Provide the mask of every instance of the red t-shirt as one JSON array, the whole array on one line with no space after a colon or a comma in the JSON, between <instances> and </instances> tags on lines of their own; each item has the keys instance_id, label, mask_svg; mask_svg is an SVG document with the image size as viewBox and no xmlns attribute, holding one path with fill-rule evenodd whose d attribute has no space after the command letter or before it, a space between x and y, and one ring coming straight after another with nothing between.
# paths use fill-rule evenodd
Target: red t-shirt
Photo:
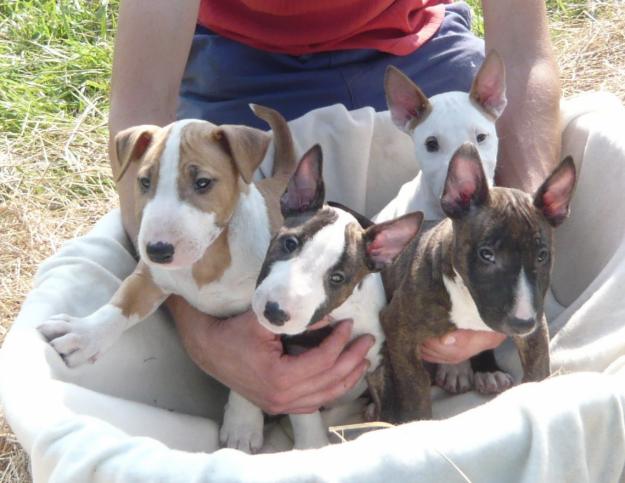
<instances>
[{"instance_id":1,"label":"red t-shirt","mask_svg":"<svg viewBox=\"0 0 625 483\"><path fill-rule=\"evenodd\" d=\"M369 48L398 55L407 55L427 41L438 30L444 15L444 5L452 0L201 0L198 23L223 36L262 50L297 55L326 51Z\"/></svg>"}]
</instances>

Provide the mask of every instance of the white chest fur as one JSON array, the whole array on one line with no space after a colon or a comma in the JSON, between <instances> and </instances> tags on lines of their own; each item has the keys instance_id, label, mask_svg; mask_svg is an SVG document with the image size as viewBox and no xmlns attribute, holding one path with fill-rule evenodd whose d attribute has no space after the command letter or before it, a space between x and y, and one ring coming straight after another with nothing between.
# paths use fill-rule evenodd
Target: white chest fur
<instances>
[{"instance_id":1,"label":"white chest fur","mask_svg":"<svg viewBox=\"0 0 625 483\"><path fill-rule=\"evenodd\" d=\"M249 193L241 193L240 199L228 227L228 245L231 257L231 263L220 278L198 287L190 268L175 270L153 269L154 279L158 285L173 293L183 296L193 306L206 313L218 317L230 316L245 311L251 303L258 275L270 241L270 225L265 200L254 185L250 185Z\"/></svg>"},{"instance_id":2,"label":"white chest fur","mask_svg":"<svg viewBox=\"0 0 625 483\"><path fill-rule=\"evenodd\" d=\"M464 283L460 275L454 271L455 276L453 280L443 275L444 284L449 294L451 301L450 321L460 329L491 331L493 330L485 324L480 315L477 307L468 289Z\"/></svg>"},{"instance_id":3,"label":"white chest fur","mask_svg":"<svg viewBox=\"0 0 625 483\"><path fill-rule=\"evenodd\" d=\"M338 320L349 318L353 319L354 323L352 334L352 339L364 334L372 334L375 338L375 343L368 352L367 357L371 364L370 370L374 370L378 365L380 361L380 350L384 340L384 334L379 319L379 313L386 303L386 298L380 274L375 273L365 277L360 286L356 288L351 296L340 306L330 314L333 319Z\"/></svg>"},{"instance_id":4,"label":"white chest fur","mask_svg":"<svg viewBox=\"0 0 625 483\"><path fill-rule=\"evenodd\" d=\"M352 295L340 306L330 314L333 319L338 320L350 318L354 321L352 333L352 339L365 334L369 334L375 336L375 343L368 351L367 358L370 363L369 372L375 370L380 363L381 356L380 351L385 339L379 319L379 313L386 303L386 296L380 274L376 273L365 276L360 287L355 289ZM348 393L332 404L333 406L354 400L360 396L366 388L366 382L363 377Z\"/></svg>"}]
</instances>

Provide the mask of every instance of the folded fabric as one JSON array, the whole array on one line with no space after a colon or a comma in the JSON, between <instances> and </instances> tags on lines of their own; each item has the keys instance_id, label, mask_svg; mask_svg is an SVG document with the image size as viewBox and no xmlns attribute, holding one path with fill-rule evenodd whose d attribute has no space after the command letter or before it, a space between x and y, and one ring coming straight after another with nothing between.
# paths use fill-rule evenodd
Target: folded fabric
<instances>
[{"instance_id":1,"label":"folded fabric","mask_svg":"<svg viewBox=\"0 0 625 483\"><path fill-rule=\"evenodd\" d=\"M70 482L307 481L467 481L623 481L625 464L624 398L625 310L622 295L625 284L625 214L614 207L625 206L625 140L621 131L625 121L625 110L616 98L605 94L588 94L563 103L563 155L572 154L581 173L570 219L557 231L557 251L549 309L553 367L561 375L540 383L517 386L491 401L474 393L451 397L441 391L435 392L434 414L440 421L417 422L367 434L351 442L319 449L250 456L231 450L218 450L218 429L226 394L225 388L194 366L182 348L169 318L161 311L127 332L96 364L69 370L34 328L49 316L64 312L84 316L106 302L136 262L116 210L103 217L87 235L70 241L40 267L35 283L0 352L0 395L8 422L31 457L34 481ZM418 170L410 139L391 125L388 114L366 109L349 112L339 105L312 112L290 123L300 155L317 141L323 146L327 196L370 216L379 211ZM281 424L269 425L264 452L287 450L291 443ZM519 377L518 359L511 344L504 344L497 352L500 363ZM325 415L333 423L347 421L354 410ZM270 149L258 175L270 173L272 153Z\"/></svg>"}]
</instances>

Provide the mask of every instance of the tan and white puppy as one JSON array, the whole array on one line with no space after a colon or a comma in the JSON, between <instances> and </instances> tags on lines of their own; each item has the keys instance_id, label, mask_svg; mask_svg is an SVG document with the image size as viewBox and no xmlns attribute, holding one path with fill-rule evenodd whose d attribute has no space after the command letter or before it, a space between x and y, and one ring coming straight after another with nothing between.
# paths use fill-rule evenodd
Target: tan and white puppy
<instances>
[{"instance_id":1,"label":"tan and white puppy","mask_svg":"<svg viewBox=\"0 0 625 483\"><path fill-rule=\"evenodd\" d=\"M475 77L469 93L457 91L441 93L428 99L415 83L395 67L388 66L385 78L385 91L391 118L394 124L412 138L421 170L415 178L401 187L396 197L387 204L374 218L376 222L390 220L409 212L422 211L426 221L439 221L445 217L440 207L440 198L442 194L450 160L454 152L465 143L470 142L477 146L489 185L493 184L497 159L498 141L495 123L506 106L505 68L500 56L494 51L490 51Z\"/></svg>"},{"instance_id":2,"label":"tan and white puppy","mask_svg":"<svg viewBox=\"0 0 625 483\"><path fill-rule=\"evenodd\" d=\"M181 120L164 127L146 125L133 127L119 133L115 139L120 168L117 179L122 177L133 162L139 165L135 191L135 208L140 227L137 242L140 260L134 272L124 280L108 304L84 318L66 314L56 315L38 328L70 368L94 361L115 342L122 333L154 312L170 294L178 294L202 312L218 317L227 317L241 313L249 308L260 269L273 232L281 225L279 200L295 167L295 157L291 135L285 120L276 111L260 106L251 106L255 113L271 125L275 142L274 176L256 183L251 178L266 152L272 136L263 131L243 126L227 125L218 126L202 120ZM262 441L239 441L238 428L241 420L236 413L251 404L233 392L226 410L222 435L225 444L249 451L259 448Z\"/></svg>"},{"instance_id":3,"label":"tan and white puppy","mask_svg":"<svg viewBox=\"0 0 625 483\"><path fill-rule=\"evenodd\" d=\"M324 185L322 175L322 154L319 146L315 146L303 156L282 200L284 224L272 241L260 274L252 305L259 322L270 331L287 336L284 341L288 351L296 347L309 347L319 341L319 331L308 332L311 327L317 328L322 320L334 321L349 318L354 321L352 338L369 333L376 338L367 355L370 372L378 367L384 338L379 319L379 312L387 303L385 292L379 271L390 264L419 231L423 217L421 213L414 213L380 224L374 224L342 206L324 203ZM308 414L290 415L296 449L320 447L328 444L327 431L319 412ZM351 391L337 401L333 405L355 400L366 390L366 381L363 377Z\"/></svg>"}]
</instances>

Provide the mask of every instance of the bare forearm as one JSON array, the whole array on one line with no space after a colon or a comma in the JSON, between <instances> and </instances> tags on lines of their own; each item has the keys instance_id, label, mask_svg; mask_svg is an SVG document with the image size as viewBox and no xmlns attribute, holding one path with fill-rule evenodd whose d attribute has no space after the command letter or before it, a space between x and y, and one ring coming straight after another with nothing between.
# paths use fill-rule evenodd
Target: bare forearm
<instances>
[{"instance_id":1,"label":"bare forearm","mask_svg":"<svg viewBox=\"0 0 625 483\"><path fill-rule=\"evenodd\" d=\"M207 373L215 375L215 366L214 361L220 357L215 357L215 351L219 351L221 342L218 337L219 333L218 326L219 320L203 313L194 308L180 296L174 295L169 297L165 303L168 310L175 322L180 336L184 346L192 360Z\"/></svg>"},{"instance_id":2,"label":"bare forearm","mask_svg":"<svg viewBox=\"0 0 625 483\"><path fill-rule=\"evenodd\" d=\"M559 74L549 37L544 0L483 0L485 25L486 50L496 49L504 60L507 72L507 88L508 104L497 125L500 138L500 151L497 178L498 184L516 187L532 193L557 163L559 156L559 105L560 93Z\"/></svg>"},{"instance_id":3,"label":"bare forearm","mask_svg":"<svg viewBox=\"0 0 625 483\"><path fill-rule=\"evenodd\" d=\"M109 155L113 172L117 174L118 166L113 140L117 132L133 125L144 124L166 125L174 120L179 87L191 44L200 0L184 0L173 2L169 0L127 0L121 2L113 65L109 127ZM138 229L134 215L132 192L136 170L131 167L118 185L124 225L134 241Z\"/></svg>"}]
</instances>

